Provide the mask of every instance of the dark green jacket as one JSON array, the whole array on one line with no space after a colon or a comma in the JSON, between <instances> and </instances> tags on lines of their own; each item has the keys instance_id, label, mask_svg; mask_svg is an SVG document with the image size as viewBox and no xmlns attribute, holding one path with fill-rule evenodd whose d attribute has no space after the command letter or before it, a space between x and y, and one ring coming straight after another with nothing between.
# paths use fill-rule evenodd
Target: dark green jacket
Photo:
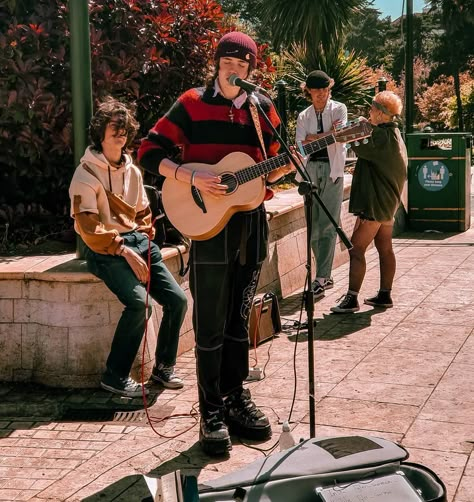
<instances>
[{"instance_id":1,"label":"dark green jacket","mask_svg":"<svg viewBox=\"0 0 474 502\"><path fill-rule=\"evenodd\" d=\"M349 210L353 214L363 213L366 217L379 221L391 220L394 216L400 202L401 194L407 174L407 151L396 123L391 122L375 126L367 144L362 143L358 146L352 146L358 158L353 176L350 199Z\"/></svg>"}]
</instances>

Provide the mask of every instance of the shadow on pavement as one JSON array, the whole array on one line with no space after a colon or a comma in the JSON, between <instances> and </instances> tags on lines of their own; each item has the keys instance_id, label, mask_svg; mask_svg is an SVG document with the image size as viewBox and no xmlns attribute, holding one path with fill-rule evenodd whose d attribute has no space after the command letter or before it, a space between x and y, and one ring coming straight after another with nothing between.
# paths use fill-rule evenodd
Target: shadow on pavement
<instances>
[{"instance_id":1,"label":"shadow on pavement","mask_svg":"<svg viewBox=\"0 0 474 502\"><path fill-rule=\"evenodd\" d=\"M0 437L8 437L15 430L32 430L51 422L59 423L64 422L93 423L123 425L147 426L147 422L142 398L124 398L99 389L65 389L51 388L35 384L9 384L1 390L0 421L11 423L8 427L0 430ZM156 402L163 389L152 385L147 401L147 407L152 407ZM161 410L165 413L170 410Z\"/></svg>"},{"instance_id":2,"label":"shadow on pavement","mask_svg":"<svg viewBox=\"0 0 474 502\"><path fill-rule=\"evenodd\" d=\"M149 489L143 476L138 474L134 475L131 475L121 479L93 495L82 499L82 502L143 502L153 502Z\"/></svg>"},{"instance_id":3,"label":"shadow on pavement","mask_svg":"<svg viewBox=\"0 0 474 502\"><path fill-rule=\"evenodd\" d=\"M371 325L371 318L375 315L384 313L385 309L372 309L372 310L350 314L323 314L322 318L315 318L316 324L314 327L314 339L323 340L332 340L339 339L357 332ZM292 333L288 335L288 340L295 342L305 342L308 338L307 328L302 327L298 333L295 327Z\"/></svg>"},{"instance_id":4,"label":"shadow on pavement","mask_svg":"<svg viewBox=\"0 0 474 502\"><path fill-rule=\"evenodd\" d=\"M138 474L125 477L93 495L83 499L83 502L153 502L145 480L143 476ZM166 474L180 470L182 475L199 477L201 470L208 465L221 462L227 459L229 455L215 458L205 455L200 448L199 443L196 443L188 449L149 472L147 476L154 478L162 477Z\"/></svg>"}]
</instances>

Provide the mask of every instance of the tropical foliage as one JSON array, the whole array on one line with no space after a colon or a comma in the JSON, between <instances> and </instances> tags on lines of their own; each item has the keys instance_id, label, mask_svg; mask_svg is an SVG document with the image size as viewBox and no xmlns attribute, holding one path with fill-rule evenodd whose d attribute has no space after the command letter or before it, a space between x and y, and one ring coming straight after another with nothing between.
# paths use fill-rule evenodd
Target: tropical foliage
<instances>
[{"instance_id":1,"label":"tropical foliage","mask_svg":"<svg viewBox=\"0 0 474 502\"><path fill-rule=\"evenodd\" d=\"M0 223L13 239L30 240L54 226L59 229L71 224L68 215L68 186L74 168L72 155L71 132L72 128L69 41L68 0L39 0L34 3L5 0L0 5L0 102L8 105L0 108ZM89 0L93 93L95 101L108 93L136 104L138 118L142 126L142 133L150 127L182 90L201 83L208 70L220 32L220 22L223 16L220 4L210 0L111 0L104 2Z\"/></svg>"},{"instance_id":2,"label":"tropical foliage","mask_svg":"<svg viewBox=\"0 0 474 502\"><path fill-rule=\"evenodd\" d=\"M294 44L288 51L283 51L279 61L277 74L279 78L286 82L289 95L290 112L297 112L309 105L303 95L301 87L304 83L309 72L315 69L322 69L335 80L335 84L331 93L335 99L345 103L350 108L366 104L373 92L368 80L370 72L365 64L365 60L356 57L355 52L347 53L341 50L334 58L327 55L318 55L308 50L306 46Z\"/></svg>"},{"instance_id":3,"label":"tropical foliage","mask_svg":"<svg viewBox=\"0 0 474 502\"><path fill-rule=\"evenodd\" d=\"M312 0L257 0L256 7L261 17L262 23L271 27L273 49L278 50L289 47L294 43L300 44L305 43L308 51L317 53L328 52L337 53L342 45L344 28L348 23L352 15L365 5L365 0L340 0L336 3L332 0L320 0L316 3Z\"/></svg>"},{"instance_id":4,"label":"tropical foliage","mask_svg":"<svg viewBox=\"0 0 474 502\"><path fill-rule=\"evenodd\" d=\"M434 53L437 63L437 71L446 75L452 76L453 80L456 106L457 125L461 131L465 129L465 123L462 103L460 73L468 66L469 59L474 53L474 37L471 35L474 28L474 0L430 0L430 4L433 10L441 13L441 23L444 31L440 37L440 42Z\"/></svg>"}]
</instances>

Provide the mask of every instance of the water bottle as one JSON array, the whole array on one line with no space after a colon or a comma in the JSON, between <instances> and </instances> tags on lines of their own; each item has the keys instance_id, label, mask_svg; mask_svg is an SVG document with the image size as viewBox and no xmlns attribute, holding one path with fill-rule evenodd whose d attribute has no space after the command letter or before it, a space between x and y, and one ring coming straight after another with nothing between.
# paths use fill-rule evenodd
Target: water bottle
<instances>
[{"instance_id":1,"label":"water bottle","mask_svg":"<svg viewBox=\"0 0 474 502\"><path fill-rule=\"evenodd\" d=\"M295 445L295 440L292 434L289 425L288 421L284 421L282 427L282 431L280 435L279 442L280 451L283 451L288 449Z\"/></svg>"}]
</instances>

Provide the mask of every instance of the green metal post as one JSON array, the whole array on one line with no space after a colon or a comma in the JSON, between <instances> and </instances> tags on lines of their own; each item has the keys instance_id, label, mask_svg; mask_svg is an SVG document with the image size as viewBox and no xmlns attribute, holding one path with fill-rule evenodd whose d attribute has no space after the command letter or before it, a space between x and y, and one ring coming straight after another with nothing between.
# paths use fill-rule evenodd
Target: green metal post
<instances>
[{"instance_id":1,"label":"green metal post","mask_svg":"<svg viewBox=\"0 0 474 502\"><path fill-rule=\"evenodd\" d=\"M69 0L70 51L71 79L73 123L74 157L75 166L78 165L88 143L88 127L92 113L92 93L91 70L90 40L89 23L88 0ZM76 258L84 258L84 244L81 238L77 234L76 245Z\"/></svg>"},{"instance_id":2,"label":"green metal post","mask_svg":"<svg viewBox=\"0 0 474 502\"><path fill-rule=\"evenodd\" d=\"M406 123L406 133L410 133L413 131L414 111L414 93L413 70L413 0L407 0L406 35L405 66L405 101Z\"/></svg>"},{"instance_id":3,"label":"green metal post","mask_svg":"<svg viewBox=\"0 0 474 502\"><path fill-rule=\"evenodd\" d=\"M279 114L281 118L280 134L283 140L287 143L287 108L286 87L287 83L283 80L276 81L277 93L277 107Z\"/></svg>"},{"instance_id":4,"label":"green metal post","mask_svg":"<svg viewBox=\"0 0 474 502\"><path fill-rule=\"evenodd\" d=\"M69 0L70 50L71 78L73 122L74 154L74 159L75 165L78 165L88 143L87 131L92 112L92 93L91 70L90 39L89 25L88 0Z\"/></svg>"},{"instance_id":5,"label":"green metal post","mask_svg":"<svg viewBox=\"0 0 474 502\"><path fill-rule=\"evenodd\" d=\"M382 76L378 79L377 84L377 92L381 92L386 91L387 84L388 80L383 76Z\"/></svg>"}]
</instances>

